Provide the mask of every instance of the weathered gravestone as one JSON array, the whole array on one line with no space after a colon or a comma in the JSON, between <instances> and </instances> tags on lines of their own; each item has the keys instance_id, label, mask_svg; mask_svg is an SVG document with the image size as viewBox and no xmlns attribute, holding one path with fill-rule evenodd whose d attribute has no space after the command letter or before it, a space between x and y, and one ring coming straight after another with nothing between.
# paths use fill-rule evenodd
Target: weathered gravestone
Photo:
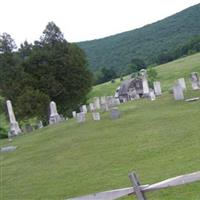
<instances>
[{"instance_id":1,"label":"weathered gravestone","mask_svg":"<svg viewBox=\"0 0 200 200\"><path fill-rule=\"evenodd\" d=\"M77 115L75 110L74 112L73 110L72 114L73 118L76 118L76 114Z\"/></svg>"},{"instance_id":2,"label":"weathered gravestone","mask_svg":"<svg viewBox=\"0 0 200 200\"><path fill-rule=\"evenodd\" d=\"M150 91L147 78L147 71L145 69L141 69L143 70L140 70L140 74L142 79L143 92L143 96L148 96Z\"/></svg>"},{"instance_id":3,"label":"weathered gravestone","mask_svg":"<svg viewBox=\"0 0 200 200\"><path fill-rule=\"evenodd\" d=\"M60 116L57 111L56 103L53 101L51 101L50 104L50 113L49 124L55 124L60 122L61 120Z\"/></svg>"},{"instance_id":4,"label":"weathered gravestone","mask_svg":"<svg viewBox=\"0 0 200 200\"><path fill-rule=\"evenodd\" d=\"M101 108L100 106L100 102L99 97L94 97L94 104L95 110L97 110Z\"/></svg>"},{"instance_id":5,"label":"weathered gravestone","mask_svg":"<svg viewBox=\"0 0 200 200\"><path fill-rule=\"evenodd\" d=\"M191 75L192 89L195 90L200 89L200 82L199 77L197 72L192 72Z\"/></svg>"},{"instance_id":6,"label":"weathered gravestone","mask_svg":"<svg viewBox=\"0 0 200 200\"><path fill-rule=\"evenodd\" d=\"M12 106L11 101L9 100L6 101L7 107L9 118L10 124L9 133L9 137L15 136L21 133L22 132L20 128L19 127L18 122L16 120Z\"/></svg>"},{"instance_id":7,"label":"weathered gravestone","mask_svg":"<svg viewBox=\"0 0 200 200\"><path fill-rule=\"evenodd\" d=\"M177 83L181 86L183 90L186 90L186 86L185 79L183 78L179 78L177 81Z\"/></svg>"},{"instance_id":8,"label":"weathered gravestone","mask_svg":"<svg viewBox=\"0 0 200 200\"><path fill-rule=\"evenodd\" d=\"M95 110L95 108L93 103L91 103L90 102L89 107L90 112L96 111Z\"/></svg>"},{"instance_id":9,"label":"weathered gravestone","mask_svg":"<svg viewBox=\"0 0 200 200\"><path fill-rule=\"evenodd\" d=\"M76 118L78 123L82 123L86 121L85 114L86 113L80 112L79 114L78 112Z\"/></svg>"},{"instance_id":10,"label":"weathered gravestone","mask_svg":"<svg viewBox=\"0 0 200 200\"><path fill-rule=\"evenodd\" d=\"M179 83L176 83L173 87L173 91L174 99L177 100L183 100L184 98L183 89Z\"/></svg>"},{"instance_id":11,"label":"weathered gravestone","mask_svg":"<svg viewBox=\"0 0 200 200\"><path fill-rule=\"evenodd\" d=\"M149 94L149 98L152 100L150 101L154 101L156 98L154 91L150 91Z\"/></svg>"},{"instance_id":12,"label":"weathered gravestone","mask_svg":"<svg viewBox=\"0 0 200 200\"><path fill-rule=\"evenodd\" d=\"M100 113L98 112L93 112L92 114L94 122L95 121L99 121L100 119Z\"/></svg>"},{"instance_id":13,"label":"weathered gravestone","mask_svg":"<svg viewBox=\"0 0 200 200\"><path fill-rule=\"evenodd\" d=\"M111 119L116 119L120 118L121 115L119 110L118 107L113 107L113 109L112 107L110 111L111 115Z\"/></svg>"},{"instance_id":14,"label":"weathered gravestone","mask_svg":"<svg viewBox=\"0 0 200 200\"><path fill-rule=\"evenodd\" d=\"M11 152L16 150L17 146L5 146L7 147L2 147L0 148L0 152Z\"/></svg>"},{"instance_id":15,"label":"weathered gravestone","mask_svg":"<svg viewBox=\"0 0 200 200\"><path fill-rule=\"evenodd\" d=\"M82 112L86 114L87 113L87 109L86 105L82 105L81 113Z\"/></svg>"},{"instance_id":16,"label":"weathered gravestone","mask_svg":"<svg viewBox=\"0 0 200 200\"><path fill-rule=\"evenodd\" d=\"M161 86L159 81L156 81L153 83L155 95L157 96L162 95Z\"/></svg>"}]
</instances>

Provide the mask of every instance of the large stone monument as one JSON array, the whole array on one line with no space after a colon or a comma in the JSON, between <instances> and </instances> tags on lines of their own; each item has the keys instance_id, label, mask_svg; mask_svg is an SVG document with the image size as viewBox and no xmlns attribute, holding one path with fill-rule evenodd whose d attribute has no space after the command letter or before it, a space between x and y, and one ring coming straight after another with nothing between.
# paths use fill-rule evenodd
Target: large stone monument
<instances>
[{"instance_id":1,"label":"large stone monument","mask_svg":"<svg viewBox=\"0 0 200 200\"><path fill-rule=\"evenodd\" d=\"M199 77L197 72L192 72L191 75L192 89L195 90L200 89L200 82Z\"/></svg>"},{"instance_id":2,"label":"large stone monument","mask_svg":"<svg viewBox=\"0 0 200 200\"><path fill-rule=\"evenodd\" d=\"M183 100L184 98L183 90L182 86L178 83L176 83L173 87L173 91L174 99L177 100Z\"/></svg>"},{"instance_id":3,"label":"large stone monument","mask_svg":"<svg viewBox=\"0 0 200 200\"><path fill-rule=\"evenodd\" d=\"M53 101L51 101L50 104L50 113L49 124L55 124L60 122L61 120L60 116L57 111L56 103Z\"/></svg>"},{"instance_id":4,"label":"large stone monument","mask_svg":"<svg viewBox=\"0 0 200 200\"><path fill-rule=\"evenodd\" d=\"M10 124L9 134L9 137L15 136L21 133L22 132L20 128L19 127L18 122L16 120L12 106L12 104L10 100L8 100L6 101L9 118Z\"/></svg>"},{"instance_id":5,"label":"large stone monument","mask_svg":"<svg viewBox=\"0 0 200 200\"><path fill-rule=\"evenodd\" d=\"M162 94L160 82L158 81L156 81L153 83L155 95L158 96Z\"/></svg>"}]
</instances>

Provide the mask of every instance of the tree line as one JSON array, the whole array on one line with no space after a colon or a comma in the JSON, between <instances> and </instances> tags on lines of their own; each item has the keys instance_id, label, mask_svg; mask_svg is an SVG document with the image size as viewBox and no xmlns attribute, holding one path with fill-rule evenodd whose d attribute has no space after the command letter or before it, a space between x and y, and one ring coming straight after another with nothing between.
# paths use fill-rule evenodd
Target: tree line
<instances>
[{"instance_id":1,"label":"tree line","mask_svg":"<svg viewBox=\"0 0 200 200\"><path fill-rule=\"evenodd\" d=\"M53 100L57 103L58 111L65 116L70 114L72 110L77 108L78 106L86 101L87 95L91 88L93 82L93 78L92 74L88 68L88 63L84 52L76 44L67 42L63 34L54 22L49 22L39 40L37 40L32 44L26 41L17 49L15 42L9 34L5 33L0 35L0 95L6 99L10 99L12 102L18 119L22 120L26 120L30 118L36 118L44 120L42 121L47 121L47 115L49 102Z\"/></svg>"}]
</instances>

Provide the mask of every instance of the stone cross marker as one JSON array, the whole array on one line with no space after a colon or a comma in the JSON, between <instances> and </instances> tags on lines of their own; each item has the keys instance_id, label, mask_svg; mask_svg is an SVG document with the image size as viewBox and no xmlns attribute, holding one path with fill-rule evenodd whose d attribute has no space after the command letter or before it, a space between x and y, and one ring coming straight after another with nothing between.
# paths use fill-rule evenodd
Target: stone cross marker
<instances>
[{"instance_id":1,"label":"stone cross marker","mask_svg":"<svg viewBox=\"0 0 200 200\"><path fill-rule=\"evenodd\" d=\"M119 110L118 107L113 107L110 112L111 112L111 119L116 119L120 118L120 114L121 115Z\"/></svg>"},{"instance_id":2,"label":"stone cross marker","mask_svg":"<svg viewBox=\"0 0 200 200\"><path fill-rule=\"evenodd\" d=\"M6 101L9 118L10 124L9 136L15 136L21 133L22 132L20 128L19 127L18 122L16 120L12 106L12 104L10 100L8 100Z\"/></svg>"},{"instance_id":3,"label":"stone cross marker","mask_svg":"<svg viewBox=\"0 0 200 200\"><path fill-rule=\"evenodd\" d=\"M177 83L181 86L183 90L186 90L186 86L185 79L183 78L179 78L177 81Z\"/></svg>"},{"instance_id":4,"label":"stone cross marker","mask_svg":"<svg viewBox=\"0 0 200 200\"><path fill-rule=\"evenodd\" d=\"M85 120L85 113L83 112L79 112L81 113L77 113L77 117L76 118L78 123L80 123L85 122L86 118Z\"/></svg>"},{"instance_id":5,"label":"stone cross marker","mask_svg":"<svg viewBox=\"0 0 200 200\"><path fill-rule=\"evenodd\" d=\"M153 83L155 95L158 96L162 94L160 82L158 81L156 81Z\"/></svg>"},{"instance_id":6,"label":"stone cross marker","mask_svg":"<svg viewBox=\"0 0 200 200\"><path fill-rule=\"evenodd\" d=\"M50 113L49 124L55 124L61 121L60 115L58 114L56 104L54 101L51 101L50 104Z\"/></svg>"},{"instance_id":7,"label":"stone cross marker","mask_svg":"<svg viewBox=\"0 0 200 200\"><path fill-rule=\"evenodd\" d=\"M173 93L175 100L183 100L184 98L183 89L179 83L176 83L173 88Z\"/></svg>"},{"instance_id":8,"label":"stone cross marker","mask_svg":"<svg viewBox=\"0 0 200 200\"><path fill-rule=\"evenodd\" d=\"M95 121L99 121L100 119L100 113L98 112L93 112L92 114L94 122Z\"/></svg>"},{"instance_id":9,"label":"stone cross marker","mask_svg":"<svg viewBox=\"0 0 200 200\"><path fill-rule=\"evenodd\" d=\"M191 75L191 79L193 91L194 90L200 89L200 82L199 77L197 72L192 72Z\"/></svg>"}]
</instances>

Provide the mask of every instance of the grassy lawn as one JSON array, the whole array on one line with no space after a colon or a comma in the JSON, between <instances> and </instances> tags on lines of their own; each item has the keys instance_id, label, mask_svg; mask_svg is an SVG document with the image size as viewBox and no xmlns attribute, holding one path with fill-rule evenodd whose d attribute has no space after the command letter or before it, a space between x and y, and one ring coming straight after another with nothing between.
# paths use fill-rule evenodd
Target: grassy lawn
<instances>
[{"instance_id":1,"label":"grassy lawn","mask_svg":"<svg viewBox=\"0 0 200 200\"><path fill-rule=\"evenodd\" d=\"M192 102L188 103L183 101L174 101L171 94L166 93L155 101L143 100L129 102L119 106L122 116L119 120L112 121L108 113L101 113L102 120L98 122L92 121L91 114L87 114L87 121L83 124L79 124L73 119L60 124L46 127L39 131L29 134L17 137L10 143L6 140L0 141L0 146L11 145L19 146L15 152L7 153L0 153L1 180L0 185L1 200L54 200L61 199L112 189L131 186L128 177L128 173L133 170L137 172L143 184L152 183L166 179L175 176L200 170L200 161L199 157L200 147L200 101ZM200 182L188 185L155 192L147 194L148 200L199 200ZM186 97L200 96L200 91L188 91ZM125 199L135 199L132 197L126 197Z\"/></svg>"}]
</instances>

